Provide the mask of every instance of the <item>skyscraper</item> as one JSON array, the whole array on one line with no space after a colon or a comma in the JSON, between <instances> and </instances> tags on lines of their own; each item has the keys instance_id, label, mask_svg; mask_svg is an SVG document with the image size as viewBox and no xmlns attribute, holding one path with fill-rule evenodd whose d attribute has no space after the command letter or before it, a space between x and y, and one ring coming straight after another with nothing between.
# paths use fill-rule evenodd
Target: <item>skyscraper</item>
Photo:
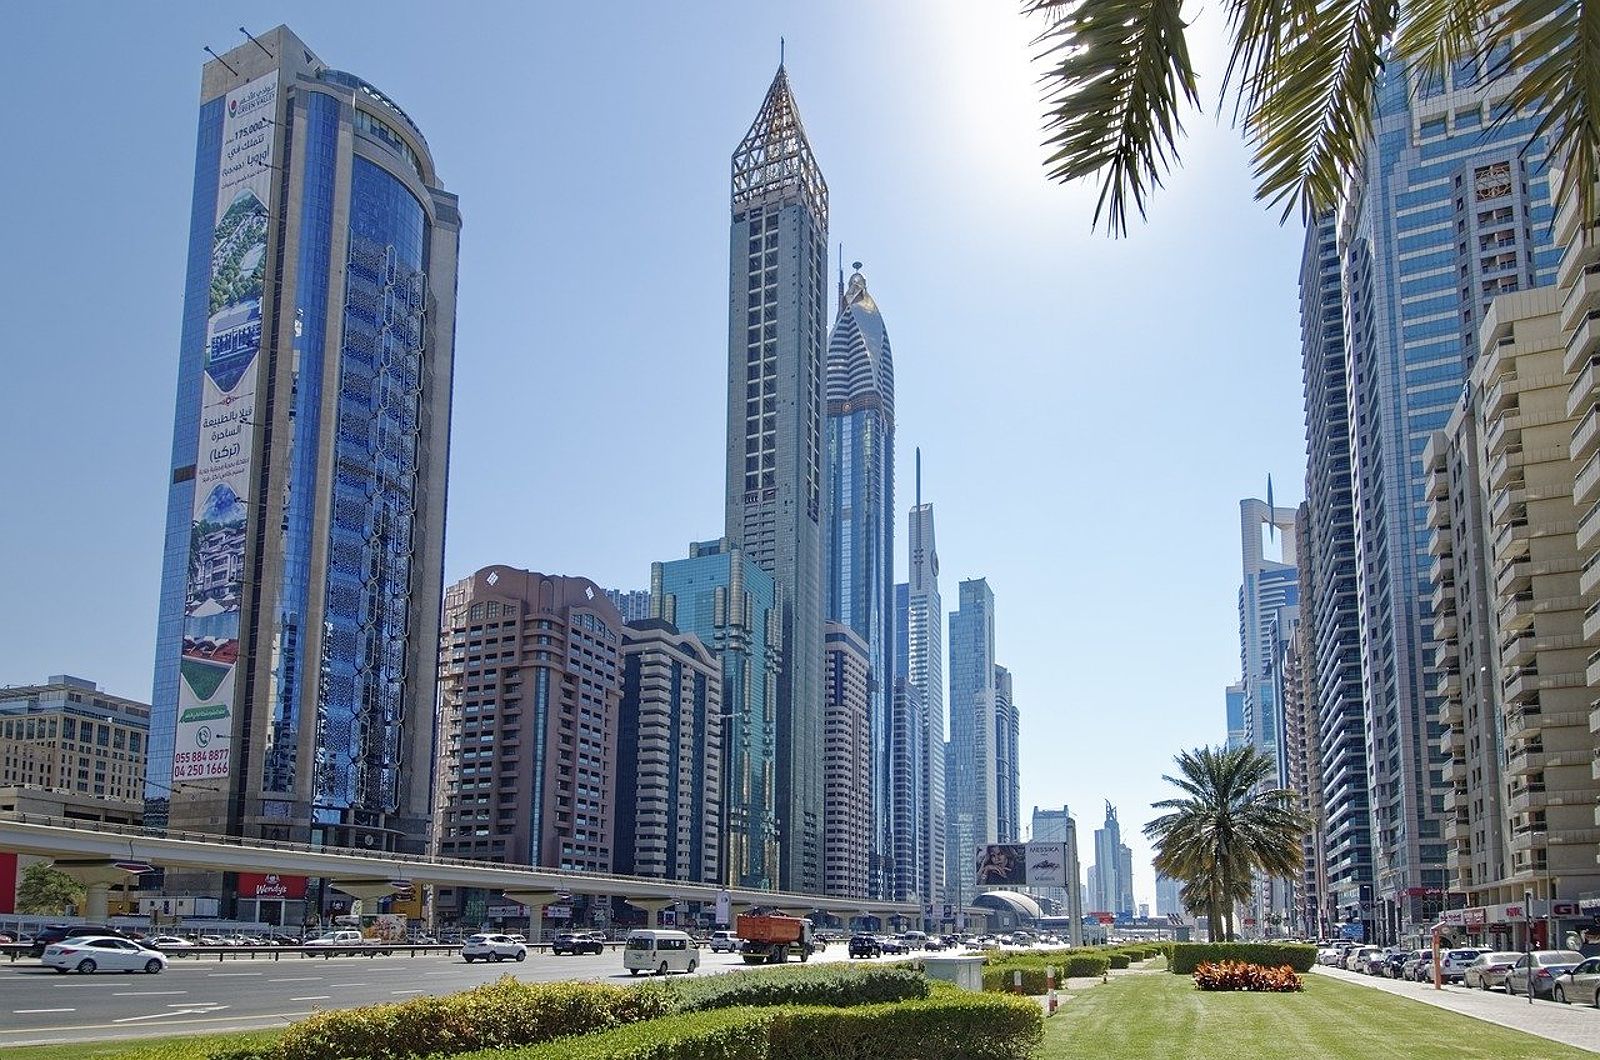
<instances>
[{"instance_id":1,"label":"skyscraper","mask_svg":"<svg viewBox=\"0 0 1600 1060\"><path fill-rule=\"evenodd\" d=\"M947 826L951 853L948 859L951 899L962 906L973 892L977 850L982 846L999 842L995 673L994 596L984 578L961 581L958 610L950 615L950 736Z\"/></svg>"},{"instance_id":2,"label":"skyscraper","mask_svg":"<svg viewBox=\"0 0 1600 1060\"><path fill-rule=\"evenodd\" d=\"M1317 821L1325 871L1322 921L1331 924L1370 920L1372 859L1363 699L1351 463L1351 430L1345 370L1341 275L1334 214L1330 211L1318 216L1306 231L1299 285L1307 459L1306 492L1310 547L1298 553L1303 618L1312 641L1307 668L1314 700L1308 707L1312 718L1323 810Z\"/></svg>"},{"instance_id":3,"label":"skyscraper","mask_svg":"<svg viewBox=\"0 0 1600 1060\"><path fill-rule=\"evenodd\" d=\"M424 135L399 106L368 82L327 65L281 25L204 65L156 651L147 782L148 822L184 829L419 852L427 841L441 593L458 239L457 199L442 189Z\"/></svg>"},{"instance_id":4,"label":"skyscraper","mask_svg":"<svg viewBox=\"0 0 1600 1060\"><path fill-rule=\"evenodd\" d=\"M1242 580L1238 596L1241 670L1244 689L1243 715L1245 742L1278 763L1280 782L1285 772L1278 728L1279 705L1275 701L1270 672L1270 647L1273 627L1279 620L1279 610L1298 603L1298 573L1295 561L1294 525L1295 509L1275 507L1255 498L1240 501ZM1281 562L1267 558L1263 531L1271 528L1281 551Z\"/></svg>"},{"instance_id":5,"label":"skyscraper","mask_svg":"<svg viewBox=\"0 0 1600 1060\"><path fill-rule=\"evenodd\" d=\"M786 890L815 893L822 890L823 775L823 542L827 516L823 440L828 190L803 129L784 67L780 65L756 118L732 156L730 255L726 539L773 577L779 601L783 666L778 674L776 734L779 883Z\"/></svg>"},{"instance_id":6,"label":"skyscraper","mask_svg":"<svg viewBox=\"0 0 1600 1060\"><path fill-rule=\"evenodd\" d=\"M915 504L909 514L909 582L905 585L906 607L898 628L903 630L906 643L906 666L896 670L917 690L921 708L921 735L923 786L920 808L922 843L921 887L929 901L942 902L945 895L947 846L945 748L947 743L944 675L943 610L938 585L938 559L936 550L933 505L923 503L921 487L921 449L916 452Z\"/></svg>"},{"instance_id":7,"label":"skyscraper","mask_svg":"<svg viewBox=\"0 0 1600 1060\"><path fill-rule=\"evenodd\" d=\"M628 590L606 589L605 593L626 622L632 622L650 618L650 594L648 590Z\"/></svg>"},{"instance_id":8,"label":"skyscraper","mask_svg":"<svg viewBox=\"0 0 1600 1060\"><path fill-rule=\"evenodd\" d=\"M1237 682L1226 687L1225 692L1225 712L1227 732L1227 747L1231 749L1244 746L1247 740L1245 722L1245 690L1243 682Z\"/></svg>"},{"instance_id":9,"label":"skyscraper","mask_svg":"<svg viewBox=\"0 0 1600 1060\"><path fill-rule=\"evenodd\" d=\"M869 711L870 663L867 642L846 624L830 621L825 628L825 843L825 893L836 896L868 897L871 887L872 787L873 745Z\"/></svg>"},{"instance_id":10,"label":"skyscraper","mask_svg":"<svg viewBox=\"0 0 1600 1060\"><path fill-rule=\"evenodd\" d=\"M937 900L927 875L927 784L926 711L920 689L908 677L910 649L909 624L909 585L901 582L895 586L894 663L894 684L890 707L892 718L890 757L890 778L892 783L890 837L894 868L892 897L898 900L920 900L929 906Z\"/></svg>"},{"instance_id":11,"label":"skyscraper","mask_svg":"<svg viewBox=\"0 0 1600 1060\"><path fill-rule=\"evenodd\" d=\"M1030 842L1056 842L1064 844L1066 853L1065 874L1067 884L1065 888L1036 888L1040 896L1055 901L1058 915L1069 917L1069 942L1073 945L1082 945L1082 918L1084 909L1076 825L1068 807L1064 806L1059 810L1043 809L1036 806L1032 810Z\"/></svg>"},{"instance_id":12,"label":"skyscraper","mask_svg":"<svg viewBox=\"0 0 1600 1060\"><path fill-rule=\"evenodd\" d=\"M1387 67L1377 93L1372 140L1347 190L1337 232L1343 279L1346 376L1349 386L1355 544L1362 672L1380 941L1392 941L1411 928L1431 922L1447 879L1440 774L1447 765L1433 623L1422 602L1429 591L1424 470L1418 458L1431 433L1447 421L1477 351L1462 336L1475 333L1490 299L1500 293L1553 282L1558 255L1551 243L1552 216L1542 140L1529 141L1542 116L1525 112L1501 122L1497 111L1517 76L1496 77L1508 61L1509 45L1458 65L1442 81L1396 63Z\"/></svg>"},{"instance_id":13,"label":"skyscraper","mask_svg":"<svg viewBox=\"0 0 1600 1060\"><path fill-rule=\"evenodd\" d=\"M722 675L721 705L726 716L722 731L723 822L722 879L733 886L776 888L777 817L775 812L776 742L775 725L778 677L782 656L773 579L740 551L719 540L692 544L689 558L651 565L651 617L665 620L708 647L720 664Z\"/></svg>"},{"instance_id":14,"label":"skyscraper","mask_svg":"<svg viewBox=\"0 0 1600 1060\"><path fill-rule=\"evenodd\" d=\"M1103 826L1094 832L1095 867L1091 878L1094 885L1090 897L1093 912L1107 912L1115 914L1131 911L1131 852L1127 853L1130 861L1124 862L1124 853L1127 849L1121 841L1120 825L1115 807L1108 801L1105 805L1105 818Z\"/></svg>"},{"instance_id":15,"label":"skyscraper","mask_svg":"<svg viewBox=\"0 0 1600 1060\"><path fill-rule=\"evenodd\" d=\"M1177 915L1181 916L1185 915L1180 896L1181 886L1180 881L1157 872L1155 879L1156 893L1156 912L1158 916Z\"/></svg>"},{"instance_id":16,"label":"skyscraper","mask_svg":"<svg viewBox=\"0 0 1600 1060\"><path fill-rule=\"evenodd\" d=\"M997 823L998 842L1016 842L1020 839L1019 742L1019 716L1013 696L1012 674L1005 667L996 665L995 670L995 727L996 761L995 766Z\"/></svg>"},{"instance_id":17,"label":"skyscraper","mask_svg":"<svg viewBox=\"0 0 1600 1060\"><path fill-rule=\"evenodd\" d=\"M894 587L894 399L892 354L881 314L856 263L846 287L841 268L838 315L829 339L826 374L828 490L826 617L847 626L865 641L869 662L868 703L871 767L870 774L869 893L876 897L895 897L915 890L914 865L895 863L894 822L910 818L909 808L897 804L897 794L915 798L914 785L897 784L893 750L896 742L906 743L902 720L893 713Z\"/></svg>"}]
</instances>

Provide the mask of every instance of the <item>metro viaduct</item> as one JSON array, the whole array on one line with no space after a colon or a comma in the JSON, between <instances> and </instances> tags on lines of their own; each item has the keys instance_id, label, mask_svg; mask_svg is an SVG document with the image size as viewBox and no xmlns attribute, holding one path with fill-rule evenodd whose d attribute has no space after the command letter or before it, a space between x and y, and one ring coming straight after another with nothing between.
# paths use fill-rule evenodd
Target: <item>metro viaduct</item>
<instances>
[{"instance_id":1,"label":"metro viaduct","mask_svg":"<svg viewBox=\"0 0 1600 1060\"><path fill-rule=\"evenodd\" d=\"M726 892L734 912L763 906L797 916L820 910L835 915L916 918L922 912L919 904L722 887L711 884L544 868L533 866L357 850L195 833L171 832L17 812L0 813L0 849L49 858L86 888L85 916L94 921L107 916L109 887L126 880L134 870L118 863L237 872L272 873L330 879L337 890L367 901L394 893L396 880L445 886L492 889L529 908L532 931L538 932L543 908L571 894L618 897L647 912L649 926L657 926L659 911L685 899L713 904Z\"/></svg>"}]
</instances>

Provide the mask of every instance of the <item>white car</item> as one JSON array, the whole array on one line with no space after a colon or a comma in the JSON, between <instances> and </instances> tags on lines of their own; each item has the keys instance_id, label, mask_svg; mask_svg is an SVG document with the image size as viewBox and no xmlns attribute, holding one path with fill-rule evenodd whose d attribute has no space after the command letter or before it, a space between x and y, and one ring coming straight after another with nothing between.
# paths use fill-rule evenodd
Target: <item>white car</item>
<instances>
[{"instance_id":1,"label":"white car","mask_svg":"<svg viewBox=\"0 0 1600 1060\"><path fill-rule=\"evenodd\" d=\"M724 930L712 931L709 942L709 947L713 953L727 952L732 953L738 951L739 941L733 932Z\"/></svg>"},{"instance_id":2,"label":"white car","mask_svg":"<svg viewBox=\"0 0 1600 1060\"><path fill-rule=\"evenodd\" d=\"M182 937L170 935L160 935L144 939L143 943L148 947L176 955L195 949L195 943Z\"/></svg>"},{"instance_id":3,"label":"white car","mask_svg":"<svg viewBox=\"0 0 1600 1060\"><path fill-rule=\"evenodd\" d=\"M44 965L53 968L59 973L74 971L80 974L89 974L99 971L140 972L156 975L166 969L168 959L163 953L127 939L105 936L85 936L65 939L46 948L41 960Z\"/></svg>"},{"instance_id":4,"label":"white car","mask_svg":"<svg viewBox=\"0 0 1600 1060\"><path fill-rule=\"evenodd\" d=\"M510 959L521 962L526 959L527 949L526 945L505 934L476 934L469 937L462 945L461 955L468 964L480 959L495 961Z\"/></svg>"}]
</instances>

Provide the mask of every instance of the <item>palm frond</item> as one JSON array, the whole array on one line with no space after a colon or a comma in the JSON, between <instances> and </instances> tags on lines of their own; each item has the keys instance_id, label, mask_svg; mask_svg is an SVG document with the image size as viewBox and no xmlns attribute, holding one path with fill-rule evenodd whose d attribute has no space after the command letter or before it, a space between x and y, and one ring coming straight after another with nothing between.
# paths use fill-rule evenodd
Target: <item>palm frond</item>
<instances>
[{"instance_id":1,"label":"palm frond","mask_svg":"<svg viewBox=\"0 0 1600 1060\"><path fill-rule=\"evenodd\" d=\"M1318 0L1227 0L1227 20L1233 43L1218 102L1220 110L1231 94L1236 102L1233 117L1235 124L1259 105L1262 92L1276 77L1277 64L1283 44L1299 35L1296 27L1312 23L1317 17Z\"/></svg>"},{"instance_id":2,"label":"palm frond","mask_svg":"<svg viewBox=\"0 0 1600 1060\"><path fill-rule=\"evenodd\" d=\"M1291 37L1279 43L1271 76L1256 87L1256 105L1246 119L1246 134L1254 146L1254 168L1258 183L1256 197L1282 209L1285 220L1297 209L1306 218L1338 201L1343 180L1360 162L1370 124L1377 80L1384 67L1383 48L1396 27L1398 0L1333 0L1319 4L1313 20L1284 25Z\"/></svg>"},{"instance_id":3,"label":"palm frond","mask_svg":"<svg viewBox=\"0 0 1600 1060\"><path fill-rule=\"evenodd\" d=\"M1396 31L1393 51L1410 65L1430 76L1441 79L1454 64L1469 57L1480 58L1487 55L1497 4L1494 0L1411 0L1402 11L1401 22Z\"/></svg>"},{"instance_id":4,"label":"palm frond","mask_svg":"<svg viewBox=\"0 0 1600 1060\"><path fill-rule=\"evenodd\" d=\"M1045 16L1049 24L1034 42L1046 46L1039 57L1052 63L1043 78L1046 101L1046 143L1056 149L1045 162L1050 179L1065 182L1103 173L1093 221L1097 227L1103 215L1111 235L1126 234L1129 203L1144 217L1148 195L1160 185L1176 158L1176 139L1183 133L1180 111L1199 102L1179 0L1024 0L1024 11Z\"/></svg>"}]
</instances>

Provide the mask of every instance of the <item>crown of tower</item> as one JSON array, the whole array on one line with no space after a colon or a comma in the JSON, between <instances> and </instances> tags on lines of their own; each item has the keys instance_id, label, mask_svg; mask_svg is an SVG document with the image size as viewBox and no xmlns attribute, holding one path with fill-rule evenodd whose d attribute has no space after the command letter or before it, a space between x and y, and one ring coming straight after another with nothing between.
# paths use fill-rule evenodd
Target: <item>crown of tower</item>
<instances>
[{"instance_id":1,"label":"crown of tower","mask_svg":"<svg viewBox=\"0 0 1600 1060\"><path fill-rule=\"evenodd\" d=\"M826 229L828 206L827 187L807 139L784 67L780 64L756 118L732 155L732 206L736 210L773 200L797 199L809 206Z\"/></svg>"}]
</instances>

